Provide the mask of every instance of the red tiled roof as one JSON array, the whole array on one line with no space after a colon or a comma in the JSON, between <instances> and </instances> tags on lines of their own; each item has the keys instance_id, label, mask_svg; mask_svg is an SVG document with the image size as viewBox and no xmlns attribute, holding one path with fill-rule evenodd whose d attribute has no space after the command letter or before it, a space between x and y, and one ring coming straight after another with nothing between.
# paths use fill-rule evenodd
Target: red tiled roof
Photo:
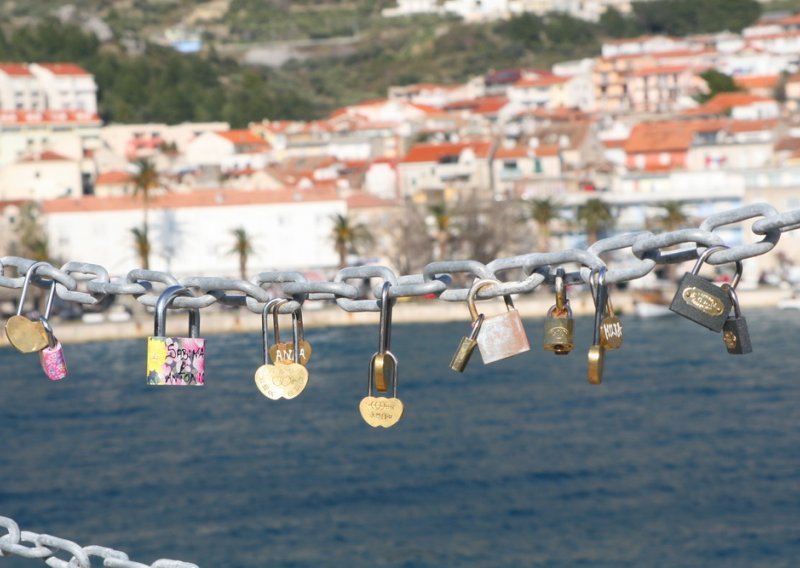
<instances>
[{"instance_id":1,"label":"red tiled roof","mask_svg":"<svg viewBox=\"0 0 800 568\"><path fill-rule=\"evenodd\" d=\"M421 162L436 162L448 156L458 156L467 148L472 148L477 157L483 158L487 157L491 148L491 142L485 141L480 142L432 144L426 143L412 146L406 156L401 161L406 163Z\"/></svg>"},{"instance_id":2,"label":"red tiled roof","mask_svg":"<svg viewBox=\"0 0 800 568\"><path fill-rule=\"evenodd\" d=\"M125 171L117 170L99 173L95 181L95 185L116 185L129 183L131 180L131 174Z\"/></svg>"},{"instance_id":3,"label":"red tiled roof","mask_svg":"<svg viewBox=\"0 0 800 568\"><path fill-rule=\"evenodd\" d=\"M542 145L535 148L536 156L541 157L547 157L558 156L560 152L560 145Z\"/></svg>"},{"instance_id":4,"label":"red tiled roof","mask_svg":"<svg viewBox=\"0 0 800 568\"><path fill-rule=\"evenodd\" d=\"M552 76L544 77L532 79L522 79L514 83L513 86L519 88L532 88L549 87L555 85L563 84L569 81L570 77Z\"/></svg>"},{"instance_id":5,"label":"red tiled roof","mask_svg":"<svg viewBox=\"0 0 800 568\"><path fill-rule=\"evenodd\" d=\"M666 122L639 123L634 126L628 139L624 144L624 148L627 153L665 152L672 151L687 151L691 144L695 131L688 122L671 121Z\"/></svg>"},{"instance_id":6,"label":"red tiled roof","mask_svg":"<svg viewBox=\"0 0 800 568\"><path fill-rule=\"evenodd\" d=\"M648 76L657 75L680 74L691 70L692 68L685 65L679 66L657 66L642 68L631 72L631 76Z\"/></svg>"},{"instance_id":7,"label":"red tiled roof","mask_svg":"<svg viewBox=\"0 0 800 568\"><path fill-rule=\"evenodd\" d=\"M474 99L459 101L450 104L444 107L447 111L459 111L466 110L478 114L490 114L495 113L508 104L508 98L500 95L495 97L485 97Z\"/></svg>"},{"instance_id":8,"label":"red tiled roof","mask_svg":"<svg viewBox=\"0 0 800 568\"><path fill-rule=\"evenodd\" d=\"M41 162L50 161L72 161L71 159L65 156L49 150L46 150L40 153L30 154L18 161L21 163Z\"/></svg>"},{"instance_id":9,"label":"red tiled roof","mask_svg":"<svg viewBox=\"0 0 800 568\"><path fill-rule=\"evenodd\" d=\"M694 109L687 110L682 114L689 115L723 114L735 107L746 106L757 103L770 102L774 101L774 99L763 97L741 92L731 92L729 93L720 93L715 96L704 104Z\"/></svg>"},{"instance_id":10,"label":"red tiled roof","mask_svg":"<svg viewBox=\"0 0 800 568\"><path fill-rule=\"evenodd\" d=\"M523 158L528 157L532 153L533 149L527 146L521 145L523 146L516 146L508 148L499 148L495 154L495 159L500 159Z\"/></svg>"},{"instance_id":11,"label":"red tiled roof","mask_svg":"<svg viewBox=\"0 0 800 568\"><path fill-rule=\"evenodd\" d=\"M757 76L743 76L734 78L735 83L740 87L746 89L770 89L777 86L779 79L779 75L761 75Z\"/></svg>"},{"instance_id":12,"label":"red tiled roof","mask_svg":"<svg viewBox=\"0 0 800 568\"><path fill-rule=\"evenodd\" d=\"M172 209L177 208L235 206L254 204L314 202L338 200L335 190L288 190L260 191L205 190L188 193L169 193L151 197L150 205L151 209ZM64 198L44 201L41 206L44 213L66 213L112 211L121 211L141 208L141 199L133 196L123 196L105 197L86 196L79 198Z\"/></svg>"},{"instance_id":13,"label":"red tiled roof","mask_svg":"<svg viewBox=\"0 0 800 568\"><path fill-rule=\"evenodd\" d=\"M237 130L222 131L215 133L219 136L224 138L237 145L266 145L265 140L255 134L251 131L246 129L239 129Z\"/></svg>"},{"instance_id":14,"label":"red tiled roof","mask_svg":"<svg viewBox=\"0 0 800 568\"><path fill-rule=\"evenodd\" d=\"M10 76L33 76L29 69L27 65L18 63L0 63L0 71Z\"/></svg>"},{"instance_id":15,"label":"red tiled roof","mask_svg":"<svg viewBox=\"0 0 800 568\"><path fill-rule=\"evenodd\" d=\"M75 76L85 76L92 75L87 71L78 65L71 63L40 63L39 66L50 71L51 72L56 75Z\"/></svg>"},{"instance_id":16,"label":"red tiled roof","mask_svg":"<svg viewBox=\"0 0 800 568\"><path fill-rule=\"evenodd\" d=\"M400 204L397 200L381 198L372 194L362 192L353 194L346 198L348 209L358 209L380 207L392 207Z\"/></svg>"}]
</instances>

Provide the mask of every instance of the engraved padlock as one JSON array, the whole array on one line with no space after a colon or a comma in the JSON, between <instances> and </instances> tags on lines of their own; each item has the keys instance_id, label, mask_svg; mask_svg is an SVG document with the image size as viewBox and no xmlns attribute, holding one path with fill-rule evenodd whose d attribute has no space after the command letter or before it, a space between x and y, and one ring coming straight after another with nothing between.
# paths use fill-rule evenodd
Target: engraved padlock
<instances>
[{"instance_id":1,"label":"engraved padlock","mask_svg":"<svg viewBox=\"0 0 800 568\"><path fill-rule=\"evenodd\" d=\"M474 351L478 344L477 339L481 329L483 321L485 318L484 314L479 314L478 319L472 323L471 334L467 337L462 337L457 349L452 358L450 364L450 368L457 372L463 372L465 369Z\"/></svg>"},{"instance_id":2,"label":"engraved padlock","mask_svg":"<svg viewBox=\"0 0 800 568\"><path fill-rule=\"evenodd\" d=\"M603 312L603 316L600 322L599 335L600 344L606 350L614 350L620 348L623 342L623 328L622 323L616 315L612 303L606 280L607 269L601 266L598 270L593 270L590 279L590 285L596 308ZM597 302L601 301L599 297L601 286L605 296L605 306L599 306Z\"/></svg>"},{"instance_id":3,"label":"engraved padlock","mask_svg":"<svg viewBox=\"0 0 800 568\"><path fill-rule=\"evenodd\" d=\"M31 320L22 314L31 279L39 267L48 266L47 262L34 262L25 273L24 281L16 314L8 319L5 325L5 333L10 343L14 348L23 353L31 353L38 352L49 346L49 340L46 331L40 320ZM54 283L51 292L55 290Z\"/></svg>"},{"instance_id":4,"label":"engraved padlock","mask_svg":"<svg viewBox=\"0 0 800 568\"><path fill-rule=\"evenodd\" d=\"M675 295L669 307L670 310L715 332L720 332L731 309L731 301L728 293L718 286L698 275L700 269L709 256L715 252L729 248L723 245L717 245L708 248L701 254L691 272L684 274L680 281ZM737 271L731 286L735 287L741 277L742 267L741 261L736 262Z\"/></svg>"},{"instance_id":5,"label":"engraved padlock","mask_svg":"<svg viewBox=\"0 0 800 568\"><path fill-rule=\"evenodd\" d=\"M606 349L601 340L601 329L603 317L606 308L608 297L608 290L605 284L605 269L601 268L602 280L599 279L594 299L595 301L595 310L593 332L593 340L587 355L587 362L588 380L590 384L601 384L603 378L605 353ZM593 272L592 277L596 274Z\"/></svg>"},{"instance_id":6,"label":"engraved padlock","mask_svg":"<svg viewBox=\"0 0 800 568\"><path fill-rule=\"evenodd\" d=\"M287 299L273 299L265 304L262 314L263 365L258 368L254 377L256 386L263 395L273 400L284 399L290 400L298 396L306 388L309 376L307 370L300 362L299 354L300 352L297 332L293 334L293 346L290 350L293 360L284 360L272 354L269 340L268 323L268 317L271 309L276 315L281 305L288 303ZM276 359L276 364L270 364L271 358Z\"/></svg>"},{"instance_id":7,"label":"engraved padlock","mask_svg":"<svg viewBox=\"0 0 800 568\"><path fill-rule=\"evenodd\" d=\"M293 341L289 343L281 341L278 313L278 309L273 310L273 332L275 339L275 343L269 348L269 359L274 363L291 363L294 359L293 351L295 342L299 347L299 363L306 366L311 357L312 349L310 344L304 337L304 328L302 314L302 307L299 307L292 312L292 319ZM290 300L285 300L282 305Z\"/></svg>"},{"instance_id":8,"label":"engraved padlock","mask_svg":"<svg viewBox=\"0 0 800 568\"><path fill-rule=\"evenodd\" d=\"M488 364L529 351L530 345L519 313L516 309L510 296L503 295L507 311L501 314L484 318L480 331L477 335L476 340L484 364ZM501 285L499 281L491 279L482 279L476 281L469 290L467 301L469 311L473 322L478 320L479 314L475 304L476 296L480 289L494 285Z\"/></svg>"},{"instance_id":9,"label":"engraved padlock","mask_svg":"<svg viewBox=\"0 0 800 568\"><path fill-rule=\"evenodd\" d=\"M729 295L733 306L734 315L729 315L726 319L722 329L723 341L729 354L746 354L752 352L752 346L746 319L742 316L738 296L734 288L725 283L722 287Z\"/></svg>"},{"instance_id":10,"label":"engraved padlock","mask_svg":"<svg viewBox=\"0 0 800 568\"><path fill-rule=\"evenodd\" d=\"M194 385L199 386L204 384L205 351L204 339L199 337L200 315L198 308L189 309L189 337L166 337L166 314L170 304L179 296L193 297L188 289L177 284L166 288L156 301L154 335L148 338L147 353L147 383L151 385Z\"/></svg>"},{"instance_id":11,"label":"engraved padlock","mask_svg":"<svg viewBox=\"0 0 800 568\"><path fill-rule=\"evenodd\" d=\"M49 322L49 318L52 310L55 288L55 282L53 282L44 313L40 318L40 322L45 330L48 337L48 346L39 352L40 362L41 367L48 379L53 380L60 380L65 378L68 374L64 352L61 344L56 337L52 327Z\"/></svg>"},{"instance_id":12,"label":"engraved padlock","mask_svg":"<svg viewBox=\"0 0 800 568\"><path fill-rule=\"evenodd\" d=\"M555 281L556 304L548 310L544 323L543 348L558 355L566 355L574 348L574 323L572 311L566 293L565 272L562 267L556 270Z\"/></svg>"}]
</instances>

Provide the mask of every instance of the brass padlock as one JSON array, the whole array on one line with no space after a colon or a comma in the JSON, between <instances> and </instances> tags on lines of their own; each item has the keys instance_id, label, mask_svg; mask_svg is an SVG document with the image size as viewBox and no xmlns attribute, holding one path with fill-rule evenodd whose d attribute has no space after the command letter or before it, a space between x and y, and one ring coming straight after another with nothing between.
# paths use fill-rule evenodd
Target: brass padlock
<instances>
[{"instance_id":1,"label":"brass padlock","mask_svg":"<svg viewBox=\"0 0 800 568\"><path fill-rule=\"evenodd\" d=\"M752 346L749 332L746 320L742 315L738 297L734 288L725 283L722 287L729 295L733 306L734 314L727 317L722 329L723 341L729 354L746 354L752 352Z\"/></svg>"},{"instance_id":2,"label":"brass padlock","mask_svg":"<svg viewBox=\"0 0 800 568\"><path fill-rule=\"evenodd\" d=\"M457 349L452 358L450 364L450 368L455 371L460 372L464 371L474 350L478 346L477 339L481 329L483 321L485 318L484 314L480 314L477 320L472 323L472 329L470 335L462 338Z\"/></svg>"},{"instance_id":3,"label":"brass padlock","mask_svg":"<svg viewBox=\"0 0 800 568\"><path fill-rule=\"evenodd\" d=\"M378 350L372 357L370 363L370 384L374 381L375 389L380 392L387 392L388 389L387 376L393 376L396 372L395 365L396 359L390 351L393 299L389 297L389 289L392 285L388 282L385 282L382 289L381 299L379 329L379 343Z\"/></svg>"},{"instance_id":4,"label":"brass padlock","mask_svg":"<svg viewBox=\"0 0 800 568\"><path fill-rule=\"evenodd\" d=\"M601 310L604 314L600 323L599 334L600 345L606 350L614 350L620 348L623 342L623 328L622 323L615 314L606 282L606 268L602 267L592 272L590 279L590 284L596 308ZM606 298L604 307L598 305L599 288L604 288Z\"/></svg>"},{"instance_id":5,"label":"brass padlock","mask_svg":"<svg viewBox=\"0 0 800 568\"><path fill-rule=\"evenodd\" d=\"M529 351L530 345L519 313L516 309L510 295L503 295L507 310L506 313L484 318L480 331L477 335L476 340L484 364L488 364ZM476 295L480 289L494 285L501 285L500 281L489 279L482 279L476 281L469 290L467 302L472 321L476 322L480 317L475 303Z\"/></svg>"},{"instance_id":6,"label":"brass padlock","mask_svg":"<svg viewBox=\"0 0 800 568\"><path fill-rule=\"evenodd\" d=\"M39 268L49 264L41 261L32 264L26 272L19 302L15 315L9 318L5 325L5 333L10 343L14 348L23 353L30 353L39 352L48 347L50 343L48 335L45 328L40 320L32 320L23 315L24 306L31 279L34 274ZM51 295L48 301L48 307L52 302L52 293L55 289L55 282L52 282Z\"/></svg>"},{"instance_id":7,"label":"brass padlock","mask_svg":"<svg viewBox=\"0 0 800 568\"><path fill-rule=\"evenodd\" d=\"M556 270L555 281L556 304L548 310L544 323L544 341L543 346L545 350L551 351L558 355L568 354L574 348L574 322L569 301L566 295L565 272L563 268Z\"/></svg>"},{"instance_id":8,"label":"brass padlock","mask_svg":"<svg viewBox=\"0 0 800 568\"><path fill-rule=\"evenodd\" d=\"M593 341L587 356L588 376L588 380L590 384L601 384L602 382L604 367L604 359L606 349L601 340L601 330L602 322L608 299L608 290L605 284L605 268L600 268L599 273L598 284L594 295L595 305L595 311L593 331ZM590 276L590 281L594 279L595 272Z\"/></svg>"}]
</instances>

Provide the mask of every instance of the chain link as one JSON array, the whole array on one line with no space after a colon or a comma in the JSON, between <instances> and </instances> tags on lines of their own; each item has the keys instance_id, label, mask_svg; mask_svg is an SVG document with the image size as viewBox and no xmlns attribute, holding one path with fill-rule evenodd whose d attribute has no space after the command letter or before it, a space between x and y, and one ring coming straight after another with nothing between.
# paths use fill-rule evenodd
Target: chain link
<instances>
[{"instance_id":1,"label":"chain link","mask_svg":"<svg viewBox=\"0 0 800 568\"><path fill-rule=\"evenodd\" d=\"M482 288L476 297L486 299L503 295L533 293L541 284L553 284L556 270L564 265L577 266L577 270L565 273L567 282L588 284L591 272L607 267L606 282L619 283L646 277L659 264L670 264L697 259L705 248L722 244L729 248L711 254L707 262L713 265L735 262L765 254L773 249L784 232L800 228L800 209L779 213L769 203L756 203L711 215L698 227L658 233L647 231L626 233L599 240L587 248L533 253L497 259L486 264L473 260L443 260L428 263L420 274L398 275L388 267L378 265L347 267L338 271L331 281L311 281L299 272L261 272L251 281L230 278L190 276L180 280L167 272L135 268L125 275L110 277L104 266L71 260L59 268L46 264L39 269L31 280L35 286L48 287L56 281L56 295L64 301L87 305L97 304L107 296L130 296L144 306L155 307L160 291L167 286L179 284L194 290L195 296L176 298L170 306L176 309L203 309L215 304L244 305L253 313L261 313L266 302L277 295L291 300L280 307L280 313L291 313L308 300L330 300L347 312L375 312L380 310L380 290L384 281L392 284L388 294L393 298L431 296L450 302L465 302L471 282L476 278L497 280L499 284ZM0 287L18 289L23 286L24 274L35 261L15 256L0 257ZM742 244L727 244L717 229L748 222L755 241ZM609 257L610 268L602 256Z\"/></svg>"},{"instance_id":2,"label":"chain link","mask_svg":"<svg viewBox=\"0 0 800 568\"><path fill-rule=\"evenodd\" d=\"M0 557L18 556L17 557L42 560L53 568L92 568L91 556L103 559L102 566L112 568L199 568L196 564L166 559L160 559L151 564L145 564L131 561L125 553L109 548L93 545L82 547L75 542L47 534L39 534L28 531L21 531L18 525L13 519L0 516L0 529L5 529L7 533L0 538ZM58 554L67 557L67 559L58 558Z\"/></svg>"}]
</instances>

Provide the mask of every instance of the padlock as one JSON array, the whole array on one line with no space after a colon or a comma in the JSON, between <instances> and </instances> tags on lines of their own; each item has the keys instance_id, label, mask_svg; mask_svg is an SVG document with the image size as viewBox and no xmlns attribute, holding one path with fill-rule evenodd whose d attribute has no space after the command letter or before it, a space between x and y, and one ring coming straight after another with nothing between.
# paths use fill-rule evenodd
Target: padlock
<instances>
[{"instance_id":1,"label":"padlock","mask_svg":"<svg viewBox=\"0 0 800 568\"><path fill-rule=\"evenodd\" d=\"M752 352L752 345L746 320L742 315L738 297L733 287L725 283L722 288L729 294L733 308L734 314L727 317L722 328L723 340L728 353L733 354L746 354Z\"/></svg>"},{"instance_id":2,"label":"padlock","mask_svg":"<svg viewBox=\"0 0 800 568\"><path fill-rule=\"evenodd\" d=\"M387 392L388 388L386 376L394 374L393 363L397 359L390 353L391 333L393 300L389 297L389 289L391 285L389 282L385 282L382 289L380 311L379 334L379 341L378 350L372 357L370 363L370 372L374 378L375 389L380 392Z\"/></svg>"},{"instance_id":3,"label":"padlock","mask_svg":"<svg viewBox=\"0 0 800 568\"><path fill-rule=\"evenodd\" d=\"M204 384L205 350L204 339L199 337L200 319L199 309L195 308L189 310L189 337L166 337L166 315L168 307L177 296L193 297L188 289L178 284L166 288L156 301L154 335L148 338L147 353L147 385L193 385L200 386Z\"/></svg>"},{"instance_id":4,"label":"padlock","mask_svg":"<svg viewBox=\"0 0 800 568\"><path fill-rule=\"evenodd\" d=\"M460 372L464 371L475 348L478 345L477 338L480 332L485 315L480 313L477 320L473 322L471 332L468 337L462 337L457 349L452 358L450 364L450 368L455 371Z\"/></svg>"},{"instance_id":5,"label":"padlock","mask_svg":"<svg viewBox=\"0 0 800 568\"><path fill-rule=\"evenodd\" d=\"M675 295L669 307L670 310L715 332L720 332L731 309L731 301L729 295L720 287L699 276L700 268L709 256L715 252L729 248L722 245L717 245L708 248L701 254L691 272L684 274L680 281ZM742 267L741 261L736 261L737 268L736 275L731 285L735 287L741 277Z\"/></svg>"},{"instance_id":6,"label":"padlock","mask_svg":"<svg viewBox=\"0 0 800 568\"><path fill-rule=\"evenodd\" d=\"M565 273L563 267L556 270L555 281L556 304L548 310L544 323L543 348L558 355L566 355L574 348L574 323L572 311L566 294Z\"/></svg>"},{"instance_id":7,"label":"padlock","mask_svg":"<svg viewBox=\"0 0 800 568\"><path fill-rule=\"evenodd\" d=\"M614 350L620 348L623 342L623 331L622 322L617 318L615 314L606 282L606 268L602 267L597 270L593 271L590 278L590 284L596 308L603 310L603 316L600 323L599 334L600 345L606 350ZM600 287L604 287L606 299L604 307L598 306L598 291Z\"/></svg>"},{"instance_id":8,"label":"padlock","mask_svg":"<svg viewBox=\"0 0 800 568\"><path fill-rule=\"evenodd\" d=\"M47 302L44 314L40 317L40 321L48 336L49 345L39 352L40 362L41 367L48 379L53 380L60 380L65 378L68 374L65 357L62 345L56 338L52 327L49 322L53 304L55 288L55 282L52 282L51 289Z\"/></svg>"},{"instance_id":9,"label":"padlock","mask_svg":"<svg viewBox=\"0 0 800 568\"><path fill-rule=\"evenodd\" d=\"M480 331L476 338L479 350L484 364L488 364L529 351L530 345L519 313L516 309L510 296L503 295L507 311L501 314L484 318ZM472 321L478 321L479 315L475 303L475 298L480 289L494 285L501 285L499 281L491 279L482 279L476 281L471 287L468 294L467 301Z\"/></svg>"},{"instance_id":10,"label":"padlock","mask_svg":"<svg viewBox=\"0 0 800 568\"><path fill-rule=\"evenodd\" d=\"M279 325L278 311L276 308L273 312L273 333L275 338L275 342L269 349L269 358L275 364L283 362L290 363L294 360L293 351L293 346L295 342L289 343L281 341ZM302 308L300 306L292 312L292 322L293 336L296 337L299 348L299 363L305 366L310 359L312 350L311 345L304 338L304 329L302 315ZM287 299L284 303L288 303Z\"/></svg>"},{"instance_id":11,"label":"padlock","mask_svg":"<svg viewBox=\"0 0 800 568\"><path fill-rule=\"evenodd\" d=\"M47 266L47 262L35 262L26 270L24 281L16 314L8 319L5 325L5 333L10 343L14 348L23 353L32 353L41 351L49 346L49 339L46 331L40 320L32 320L22 315L26 297L32 276L40 267Z\"/></svg>"},{"instance_id":12,"label":"padlock","mask_svg":"<svg viewBox=\"0 0 800 568\"><path fill-rule=\"evenodd\" d=\"M402 402L398 397L398 360L391 351L387 351L382 355L391 362L385 366L384 370L393 386L393 393L392 397L380 396L373 396L373 384L375 379L374 366L370 364L369 371L367 396L362 399L359 405L360 414L366 423L375 428L379 427L388 428L394 426L399 421L403 414L404 406Z\"/></svg>"},{"instance_id":13,"label":"padlock","mask_svg":"<svg viewBox=\"0 0 800 568\"><path fill-rule=\"evenodd\" d=\"M607 288L603 281L603 285L598 285L595 300L595 310L593 334L593 341L587 355L588 371L588 380L590 384L601 384L603 379L605 349L600 340L601 324L607 301Z\"/></svg>"},{"instance_id":14,"label":"padlock","mask_svg":"<svg viewBox=\"0 0 800 568\"><path fill-rule=\"evenodd\" d=\"M265 396L273 400L283 399L292 399L298 396L305 388L308 382L308 371L300 364L298 338L297 332L293 334L293 346L291 350L294 359L290 361L283 360L275 364L270 364L271 351L269 339L268 324L268 316L270 309L276 315L281 305L288 303L287 299L275 299L268 302L264 307L262 313L263 364L255 373L255 383L260 392Z\"/></svg>"}]
</instances>

